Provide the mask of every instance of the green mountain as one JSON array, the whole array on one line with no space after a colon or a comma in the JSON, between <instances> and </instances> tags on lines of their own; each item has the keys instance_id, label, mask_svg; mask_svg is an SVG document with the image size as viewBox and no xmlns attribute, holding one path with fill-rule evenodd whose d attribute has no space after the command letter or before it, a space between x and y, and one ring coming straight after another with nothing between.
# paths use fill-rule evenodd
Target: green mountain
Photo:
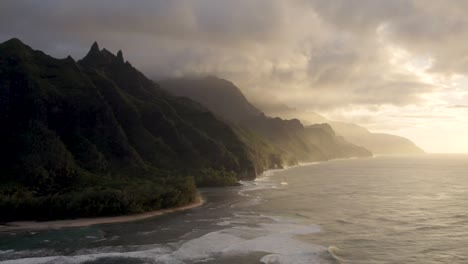
<instances>
[{"instance_id":1,"label":"green mountain","mask_svg":"<svg viewBox=\"0 0 468 264\"><path fill-rule=\"evenodd\" d=\"M297 156L283 149L262 134L254 130L249 126L245 126L246 123L253 122L262 115L261 111L251 104L234 84L228 81L213 76L209 76L201 79L192 79L186 78L168 79L160 81L161 87L167 90L172 94L188 98L201 103L221 119L230 124L244 144L248 147L251 158L255 161L257 175L267 169L276 168L281 168L288 165L294 165L298 163ZM309 153L310 149L305 149L304 152ZM261 121L266 121L266 118L261 118ZM285 122L280 122L280 125L285 125ZM302 147L302 142L297 143ZM288 136L285 132L282 136Z\"/></svg>"},{"instance_id":2,"label":"green mountain","mask_svg":"<svg viewBox=\"0 0 468 264\"><path fill-rule=\"evenodd\" d=\"M214 77L204 77L206 78L192 79L183 78L164 80L160 82L162 87L175 95L188 97L199 102L215 113L219 115L235 126L246 128L256 134L263 138L272 145L277 147L280 151L280 156L282 160L291 163L296 161L303 162L327 160L335 158L360 157L370 156L373 154L361 147L356 146L335 135L334 131L328 125L328 129L320 129L317 127L305 127L298 119L285 120L277 117L273 118L265 115L261 112L247 100L238 87L229 81Z\"/></svg>"},{"instance_id":3,"label":"green mountain","mask_svg":"<svg viewBox=\"0 0 468 264\"><path fill-rule=\"evenodd\" d=\"M176 206L194 201L196 193L195 185L233 185L240 179L253 179L259 171L274 164L276 159L274 147L268 155L255 152L258 148L270 148L268 144L245 133L241 139L238 131L221 121L203 106L191 100L170 95L124 60L121 52L115 55L105 49L100 50L96 42L83 60L76 61L71 58L57 59L32 49L15 38L0 44L0 145L0 221L24 219L45 219L124 214Z\"/></svg>"},{"instance_id":4,"label":"green mountain","mask_svg":"<svg viewBox=\"0 0 468 264\"><path fill-rule=\"evenodd\" d=\"M240 90L231 82L212 76L208 76L200 79L181 78L173 79L167 79L160 82L161 86L170 89L169 92L175 95L187 97L198 102L200 102L216 114L231 121L237 122L241 122L253 117L259 116L262 112L249 102Z\"/></svg>"}]
</instances>

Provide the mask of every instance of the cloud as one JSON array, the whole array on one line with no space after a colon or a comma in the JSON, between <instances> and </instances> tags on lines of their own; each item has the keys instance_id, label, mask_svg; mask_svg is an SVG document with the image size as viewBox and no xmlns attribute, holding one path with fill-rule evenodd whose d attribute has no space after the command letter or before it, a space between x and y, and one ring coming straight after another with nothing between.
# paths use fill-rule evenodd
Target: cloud
<instances>
[{"instance_id":1,"label":"cloud","mask_svg":"<svg viewBox=\"0 0 468 264\"><path fill-rule=\"evenodd\" d=\"M462 74L468 67L468 59L460 54L468 54L468 38L467 19L463 12L468 5L460 1L417 0L333 0L295 0L291 1L275 0L184 0L172 1L158 0L126 1L122 0L82 1L60 0L2 0L0 4L0 39L19 37L34 47L63 58L70 53L75 58L81 58L94 40L111 50L122 49L126 58L152 78L188 74L216 74L234 81L252 98L261 97L266 93L284 103L302 109L326 111L351 106L407 105L429 103L433 93L441 91L441 86L432 76Z\"/></svg>"},{"instance_id":2,"label":"cloud","mask_svg":"<svg viewBox=\"0 0 468 264\"><path fill-rule=\"evenodd\" d=\"M468 105L454 105L450 106L451 108L460 109L468 109Z\"/></svg>"},{"instance_id":3,"label":"cloud","mask_svg":"<svg viewBox=\"0 0 468 264\"><path fill-rule=\"evenodd\" d=\"M453 116L441 116L423 115L395 115L390 117L402 118L417 119L447 119L456 118Z\"/></svg>"},{"instance_id":4,"label":"cloud","mask_svg":"<svg viewBox=\"0 0 468 264\"><path fill-rule=\"evenodd\" d=\"M150 77L158 78L188 74L213 74L229 79L238 85L250 99L259 102L273 102L269 109L280 114L298 115L306 119L321 120L312 112L317 111L332 119L361 123L379 132L389 131L413 139L428 151L467 151L468 118L465 110L468 104L468 15L468 1L412 0L182 0L173 1L161 0L80 0L1 0L0 5L0 42L16 36L35 48L57 57L65 57L70 54L77 59L85 55L93 41L97 40L101 46L113 51L123 49L125 57Z\"/></svg>"}]
</instances>

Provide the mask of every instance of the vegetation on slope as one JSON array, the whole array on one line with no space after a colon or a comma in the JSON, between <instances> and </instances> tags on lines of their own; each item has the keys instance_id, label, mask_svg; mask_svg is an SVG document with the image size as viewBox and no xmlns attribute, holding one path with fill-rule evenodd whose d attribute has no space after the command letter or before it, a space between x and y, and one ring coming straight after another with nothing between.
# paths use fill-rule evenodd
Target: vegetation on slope
<instances>
[{"instance_id":1,"label":"vegetation on slope","mask_svg":"<svg viewBox=\"0 0 468 264\"><path fill-rule=\"evenodd\" d=\"M248 130L251 135L256 135L256 141L261 141L265 147L259 153L270 153L271 159L261 158L268 161L267 168L293 164L298 162L319 161L336 158L359 157L372 156L371 152L361 147L356 146L337 136L329 125L318 127L312 126L306 127L297 119L288 120L270 117L264 114L249 102L238 88L231 82L211 76L206 78L192 79L181 78L161 81L161 87L176 95L185 96L199 102L231 123L232 126L242 127L244 132ZM249 142L249 146L256 145Z\"/></svg>"},{"instance_id":2,"label":"vegetation on slope","mask_svg":"<svg viewBox=\"0 0 468 264\"><path fill-rule=\"evenodd\" d=\"M71 57L56 60L40 51L34 51L16 38L0 44L0 141L0 221L24 219L44 219L125 214L181 205L193 201L196 194L195 185L232 185L239 179L251 179L255 177L256 165L251 156L249 148L231 127L222 122L204 107L188 99L175 97L162 90L124 60L121 51L116 56L106 50L100 50L96 42L86 57L77 63Z\"/></svg>"}]
</instances>

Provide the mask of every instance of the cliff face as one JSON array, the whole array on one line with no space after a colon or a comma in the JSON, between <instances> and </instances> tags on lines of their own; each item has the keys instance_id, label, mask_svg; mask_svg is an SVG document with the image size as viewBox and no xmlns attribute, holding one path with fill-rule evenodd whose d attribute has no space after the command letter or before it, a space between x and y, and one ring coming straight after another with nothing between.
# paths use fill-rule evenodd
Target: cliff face
<instances>
[{"instance_id":1,"label":"cliff face","mask_svg":"<svg viewBox=\"0 0 468 264\"><path fill-rule=\"evenodd\" d=\"M329 124L325 123L323 124L319 124L307 126L305 129L307 138L314 144L319 147L322 152L327 156L327 159L347 158L354 157L368 157L374 154L365 148L355 145L349 142L342 137L335 134L335 132Z\"/></svg>"},{"instance_id":2,"label":"cliff face","mask_svg":"<svg viewBox=\"0 0 468 264\"><path fill-rule=\"evenodd\" d=\"M170 92L181 96L185 96L198 101L210 109L210 110L224 118L236 126L244 127L263 138L268 142L277 147L281 151L280 155L282 160L292 163L299 161L312 161L327 160L332 158L359 157L373 155L362 147L357 147L341 138L337 137L331 127L323 128L319 130L315 127L306 128L298 119L285 120L277 117L275 118L267 116L262 113L245 98L239 88L235 87L231 82L214 77L209 77L200 79L174 79L161 82L162 87Z\"/></svg>"},{"instance_id":3,"label":"cliff face","mask_svg":"<svg viewBox=\"0 0 468 264\"><path fill-rule=\"evenodd\" d=\"M415 144L409 140L405 138L393 135L381 133L372 133L363 127L353 124L338 122L332 122L331 125L338 134L344 137L347 141L370 150L377 155L411 155L424 154L425 152Z\"/></svg>"},{"instance_id":4,"label":"cliff face","mask_svg":"<svg viewBox=\"0 0 468 264\"><path fill-rule=\"evenodd\" d=\"M270 115L276 115L285 118L289 118L293 117L297 118L306 124L314 124L329 123L336 134L346 141L355 145L360 146L378 155L401 155L422 154L425 152L415 144L406 138L384 133L373 133L361 126L356 124L332 121L314 112L307 112L292 108L286 105L275 102L269 102L264 100L259 102L260 109L267 112Z\"/></svg>"},{"instance_id":5,"label":"cliff face","mask_svg":"<svg viewBox=\"0 0 468 264\"><path fill-rule=\"evenodd\" d=\"M179 205L191 201L195 194L194 178L198 184L215 185L231 185L238 179L251 179L255 177L255 166L247 146L230 126L221 121L203 106L191 100L172 96L148 79L128 62L124 61L122 51L115 55L105 49L100 50L96 42L84 59L77 62L70 57L63 59L56 59L32 49L15 38L0 44L0 139L0 199L1 219L29 219L122 214Z\"/></svg>"},{"instance_id":6,"label":"cliff face","mask_svg":"<svg viewBox=\"0 0 468 264\"><path fill-rule=\"evenodd\" d=\"M263 115L261 115L247 119L240 124L245 127L246 127L255 133L263 137L280 149L293 160L298 162L317 161L321 161L326 160L326 157L318 147L314 145L306 138L304 133L305 131L304 127L298 119L284 120L280 118L274 118Z\"/></svg>"}]
</instances>

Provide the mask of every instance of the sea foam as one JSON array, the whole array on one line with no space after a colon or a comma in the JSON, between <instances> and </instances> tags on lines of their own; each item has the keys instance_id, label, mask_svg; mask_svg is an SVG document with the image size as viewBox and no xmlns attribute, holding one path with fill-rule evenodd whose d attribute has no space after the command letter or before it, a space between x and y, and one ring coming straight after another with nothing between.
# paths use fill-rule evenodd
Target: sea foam
<instances>
[{"instance_id":1,"label":"sea foam","mask_svg":"<svg viewBox=\"0 0 468 264\"><path fill-rule=\"evenodd\" d=\"M323 254L327 252L327 248L307 243L295 238L299 235L306 235L320 232L320 228L315 225L308 225L281 220L271 220L278 219L257 215L256 220L247 225L239 225L208 233L200 237L186 241L181 241L178 246L151 245L151 249L147 246L128 248L126 252L114 252L109 248L105 248L100 252L93 251L92 253L73 256L56 256L37 258L25 258L0 262L4 264L21 264L25 263L50 264L60 263L67 264L77 264L89 261L95 261L101 258L136 258L149 263L165 263L182 264L208 260L217 258L232 257L258 252L266 252L260 261L264 263L314 263ZM244 215L237 216L233 217L238 219Z\"/></svg>"}]
</instances>

